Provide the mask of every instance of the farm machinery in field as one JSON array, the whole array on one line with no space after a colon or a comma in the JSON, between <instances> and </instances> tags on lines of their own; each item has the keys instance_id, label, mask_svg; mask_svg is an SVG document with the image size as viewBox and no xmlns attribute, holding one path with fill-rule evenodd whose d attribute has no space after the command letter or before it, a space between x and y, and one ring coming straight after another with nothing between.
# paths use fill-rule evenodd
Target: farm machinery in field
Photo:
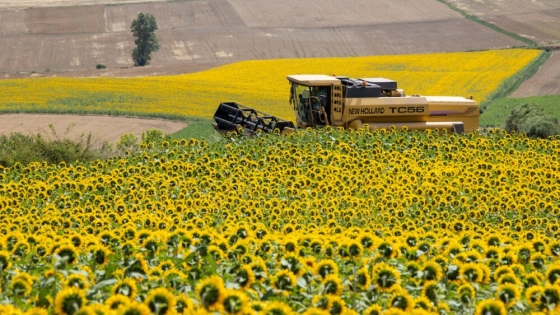
<instances>
[{"instance_id":1,"label":"farm machinery in field","mask_svg":"<svg viewBox=\"0 0 560 315\"><path fill-rule=\"evenodd\" d=\"M406 96L402 89L398 89L395 81L382 78L369 78L353 79L348 77L320 75L291 75L287 77L289 84L290 103L296 115L297 127L302 128L310 127L315 128L329 126L358 129L364 127L374 129L407 127L409 130L444 129L450 132L462 133L478 129L480 112L476 101L462 97L452 96ZM268 133L276 130L281 133L291 133L295 128L293 122L278 118L234 102L222 102L214 115L214 128L224 135L230 132L243 132L250 135L260 130Z\"/></svg>"}]
</instances>

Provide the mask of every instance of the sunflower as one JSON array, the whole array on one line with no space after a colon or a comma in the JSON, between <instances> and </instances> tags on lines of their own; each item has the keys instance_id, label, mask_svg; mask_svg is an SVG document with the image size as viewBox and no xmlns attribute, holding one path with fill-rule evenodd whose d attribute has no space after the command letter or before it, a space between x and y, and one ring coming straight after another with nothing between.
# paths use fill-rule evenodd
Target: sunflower
<instances>
[{"instance_id":1,"label":"sunflower","mask_svg":"<svg viewBox=\"0 0 560 315\"><path fill-rule=\"evenodd\" d=\"M91 256L93 261L97 264L101 266L103 266L107 264L109 260L110 250L106 247L102 245L94 245L88 248L88 250Z\"/></svg>"},{"instance_id":2,"label":"sunflower","mask_svg":"<svg viewBox=\"0 0 560 315\"><path fill-rule=\"evenodd\" d=\"M338 275L330 274L324 278L322 282L323 284L323 290L325 294L341 295L342 293L343 287L342 282Z\"/></svg>"},{"instance_id":3,"label":"sunflower","mask_svg":"<svg viewBox=\"0 0 560 315\"><path fill-rule=\"evenodd\" d=\"M39 307L32 307L25 312L24 315L49 315L48 311L46 309ZM6 313L9 314L14 314L12 313ZM0 314L2 313L0 309Z\"/></svg>"},{"instance_id":4,"label":"sunflower","mask_svg":"<svg viewBox=\"0 0 560 315\"><path fill-rule=\"evenodd\" d=\"M476 263L465 263L460 266L460 274L462 278L463 279L471 283L481 282L484 278L484 271L480 266L480 264Z\"/></svg>"},{"instance_id":5,"label":"sunflower","mask_svg":"<svg viewBox=\"0 0 560 315\"><path fill-rule=\"evenodd\" d=\"M407 313L401 309L399 308L394 308L392 307L383 312L383 315L406 315Z\"/></svg>"},{"instance_id":6,"label":"sunflower","mask_svg":"<svg viewBox=\"0 0 560 315\"><path fill-rule=\"evenodd\" d=\"M338 315L344 313L347 309L345 303L345 301L339 296L331 295L327 295L328 303L330 305L329 310L330 314L333 315Z\"/></svg>"},{"instance_id":7,"label":"sunflower","mask_svg":"<svg viewBox=\"0 0 560 315\"><path fill-rule=\"evenodd\" d=\"M365 311L364 309L363 315L381 315L382 313L382 307L376 304L371 304Z\"/></svg>"},{"instance_id":8,"label":"sunflower","mask_svg":"<svg viewBox=\"0 0 560 315\"><path fill-rule=\"evenodd\" d=\"M59 246L58 246L54 252L57 255L67 262L69 264L73 264L77 261L78 257L78 251L73 245L67 244L63 244Z\"/></svg>"},{"instance_id":9,"label":"sunflower","mask_svg":"<svg viewBox=\"0 0 560 315\"><path fill-rule=\"evenodd\" d=\"M190 298L183 293L177 297L176 302L175 309L178 314L185 314L189 312L193 311L195 306L191 298Z\"/></svg>"},{"instance_id":10,"label":"sunflower","mask_svg":"<svg viewBox=\"0 0 560 315\"><path fill-rule=\"evenodd\" d=\"M331 313L326 310L319 308L313 307L309 307L301 314L304 315L331 315L329 314Z\"/></svg>"},{"instance_id":11,"label":"sunflower","mask_svg":"<svg viewBox=\"0 0 560 315\"><path fill-rule=\"evenodd\" d=\"M133 301L118 308L116 314L119 315L151 315L150 308L146 305L138 302L134 300Z\"/></svg>"},{"instance_id":12,"label":"sunflower","mask_svg":"<svg viewBox=\"0 0 560 315\"><path fill-rule=\"evenodd\" d=\"M173 294L166 289L161 287L151 290L144 301L144 303L149 309L153 314L162 315L169 315L173 314L175 310L176 300Z\"/></svg>"},{"instance_id":13,"label":"sunflower","mask_svg":"<svg viewBox=\"0 0 560 315\"><path fill-rule=\"evenodd\" d=\"M281 270L274 274L271 279L271 283L274 288L278 290L289 291L296 287L296 283L297 279L295 275L291 272L288 270Z\"/></svg>"},{"instance_id":14,"label":"sunflower","mask_svg":"<svg viewBox=\"0 0 560 315\"><path fill-rule=\"evenodd\" d=\"M55 301L55 312L59 315L74 315L83 305L84 307L87 302L85 295L85 291L81 290L77 288L66 288L56 294Z\"/></svg>"},{"instance_id":15,"label":"sunflower","mask_svg":"<svg viewBox=\"0 0 560 315\"><path fill-rule=\"evenodd\" d=\"M560 264L550 265L546 273L546 278L550 284L554 284L559 283L560 277Z\"/></svg>"},{"instance_id":16,"label":"sunflower","mask_svg":"<svg viewBox=\"0 0 560 315\"><path fill-rule=\"evenodd\" d=\"M392 295L388 302L388 306L392 308L398 308L406 312L410 312L414 307L414 302L413 300L407 292L408 291L404 290L398 289L399 290L394 290Z\"/></svg>"},{"instance_id":17,"label":"sunflower","mask_svg":"<svg viewBox=\"0 0 560 315\"><path fill-rule=\"evenodd\" d=\"M235 275L235 280L238 285L244 290L248 289L254 281L255 279L255 275L250 265L242 265L237 271Z\"/></svg>"},{"instance_id":18,"label":"sunflower","mask_svg":"<svg viewBox=\"0 0 560 315\"><path fill-rule=\"evenodd\" d=\"M89 306L84 306L79 309L75 314L76 315L96 315L94 308L88 305Z\"/></svg>"},{"instance_id":19,"label":"sunflower","mask_svg":"<svg viewBox=\"0 0 560 315\"><path fill-rule=\"evenodd\" d=\"M113 315L113 310L110 309L110 307L104 304L97 303L95 304L91 304L90 306L94 311L96 315Z\"/></svg>"},{"instance_id":20,"label":"sunflower","mask_svg":"<svg viewBox=\"0 0 560 315\"><path fill-rule=\"evenodd\" d=\"M372 284L376 286L379 290L384 292L388 291L396 285L400 284L400 274L398 270L391 266L386 263L381 263L374 266L372 272Z\"/></svg>"},{"instance_id":21,"label":"sunflower","mask_svg":"<svg viewBox=\"0 0 560 315\"><path fill-rule=\"evenodd\" d=\"M422 296L425 297L433 303L436 304L438 303L438 292L439 286L438 288L438 283L432 280L424 283L422 290Z\"/></svg>"},{"instance_id":22,"label":"sunflower","mask_svg":"<svg viewBox=\"0 0 560 315\"><path fill-rule=\"evenodd\" d=\"M366 267L362 267L356 272L355 276L351 276L350 280L351 280L352 285L356 285L356 287L360 290L367 290L369 287L371 283L371 277L367 268Z\"/></svg>"},{"instance_id":23,"label":"sunflower","mask_svg":"<svg viewBox=\"0 0 560 315\"><path fill-rule=\"evenodd\" d=\"M134 256L135 257L129 259L129 263L125 270L125 275L130 276L137 274L146 275L148 271L148 265L143 255L139 253Z\"/></svg>"},{"instance_id":24,"label":"sunflower","mask_svg":"<svg viewBox=\"0 0 560 315\"><path fill-rule=\"evenodd\" d=\"M500 300L488 299L487 300L481 301L477 306L475 311L475 315L507 315L507 310L504 304Z\"/></svg>"},{"instance_id":25,"label":"sunflower","mask_svg":"<svg viewBox=\"0 0 560 315\"><path fill-rule=\"evenodd\" d=\"M264 262L261 258L257 258L251 265L251 270L252 270L256 280L260 281L266 278L268 271L268 270L265 263Z\"/></svg>"},{"instance_id":26,"label":"sunflower","mask_svg":"<svg viewBox=\"0 0 560 315\"><path fill-rule=\"evenodd\" d=\"M292 310L290 306L282 302L278 301L274 301L267 303L259 313L261 315L295 315L296 313Z\"/></svg>"},{"instance_id":27,"label":"sunflower","mask_svg":"<svg viewBox=\"0 0 560 315\"><path fill-rule=\"evenodd\" d=\"M225 290L224 297L223 301L221 302L222 306L221 308L228 314L244 314L249 312L249 299L246 294L240 291L234 290Z\"/></svg>"},{"instance_id":28,"label":"sunflower","mask_svg":"<svg viewBox=\"0 0 560 315\"><path fill-rule=\"evenodd\" d=\"M70 274L66 280L65 285L68 287L75 287L82 290L87 291L89 290L90 285L89 281L87 277L81 274Z\"/></svg>"},{"instance_id":29,"label":"sunflower","mask_svg":"<svg viewBox=\"0 0 560 315\"><path fill-rule=\"evenodd\" d=\"M457 290L457 293L460 300L463 304L469 305L474 302L474 300L476 295L476 291L473 286L469 283L465 283L459 287Z\"/></svg>"},{"instance_id":30,"label":"sunflower","mask_svg":"<svg viewBox=\"0 0 560 315\"><path fill-rule=\"evenodd\" d=\"M415 309L421 309L426 310L428 311L432 309L434 305L429 299L423 296L419 296L421 297L418 297L413 300Z\"/></svg>"},{"instance_id":31,"label":"sunflower","mask_svg":"<svg viewBox=\"0 0 560 315\"><path fill-rule=\"evenodd\" d=\"M121 294L128 297L128 298L133 299L135 298L138 291L136 283L136 281L130 278L127 278L120 280L115 284L113 286L111 292L116 295L117 294Z\"/></svg>"},{"instance_id":32,"label":"sunflower","mask_svg":"<svg viewBox=\"0 0 560 315\"><path fill-rule=\"evenodd\" d=\"M327 259L316 263L315 273L323 278L330 274L338 274L338 266L333 260Z\"/></svg>"},{"instance_id":33,"label":"sunflower","mask_svg":"<svg viewBox=\"0 0 560 315\"><path fill-rule=\"evenodd\" d=\"M0 304L0 314L5 315L24 315L25 313L20 309L19 308L9 304L5 305Z\"/></svg>"},{"instance_id":34,"label":"sunflower","mask_svg":"<svg viewBox=\"0 0 560 315\"><path fill-rule=\"evenodd\" d=\"M438 281L440 280L443 274L442 268L441 267L437 262L433 261L428 261L423 265L422 270L422 275L423 279L427 280L431 280Z\"/></svg>"},{"instance_id":35,"label":"sunflower","mask_svg":"<svg viewBox=\"0 0 560 315\"><path fill-rule=\"evenodd\" d=\"M196 289L196 293L202 306L209 310L221 310L221 304L223 300L224 296L225 290L223 279L218 276L210 276L210 277L203 279L197 284Z\"/></svg>"},{"instance_id":36,"label":"sunflower","mask_svg":"<svg viewBox=\"0 0 560 315\"><path fill-rule=\"evenodd\" d=\"M14 295L19 296L26 296L30 294L32 290L32 283L28 282L26 279L19 277L21 278L13 278L10 284L10 289L13 293Z\"/></svg>"},{"instance_id":37,"label":"sunflower","mask_svg":"<svg viewBox=\"0 0 560 315\"><path fill-rule=\"evenodd\" d=\"M560 286L556 285L546 284L543 289L541 297L541 303L545 308L554 312L560 310Z\"/></svg>"},{"instance_id":38,"label":"sunflower","mask_svg":"<svg viewBox=\"0 0 560 315\"><path fill-rule=\"evenodd\" d=\"M541 300L543 295L544 289L542 286L534 285L530 287L525 291L525 298L530 306L534 308L540 308L542 304Z\"/></svg>"},{"instance_id":39,"label":"sunflower","mask_svg":"<svg viewBox=\"0 0 560 315\"><path fill-rule=\"evenodd\" d=\"M123 305L127 305L132 301L126 296L121 294L117 294L111 296L106 300L104 304L108 306L111 310L116 310Z\"/></svg>"},{"instance_id":40,"label":"sunflower","mask_svg":"<svg viewBox=\"0 0 560 315\"><path fill-rule=\"evenodd\" d=\"M506 283L506 284L499 285L497 289L496 290L496 298L502 301L506 306L506 307L510 307L514 305L520 298L521 294L519 288L515 285L510 283Z\"/></svg>"}]
</instances>

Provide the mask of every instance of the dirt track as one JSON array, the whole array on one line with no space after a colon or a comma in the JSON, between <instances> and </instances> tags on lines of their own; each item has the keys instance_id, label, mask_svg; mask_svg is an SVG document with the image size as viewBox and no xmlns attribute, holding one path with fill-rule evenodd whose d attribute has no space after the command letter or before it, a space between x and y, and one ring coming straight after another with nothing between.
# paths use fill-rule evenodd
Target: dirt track
<instances>
[{"instance_id":1,"label":"dirt track","mask_svg":"<svg viewBox=\"0 0 560 315\"><path fill-rule=\"evenodd\" d=\"M144 131L151 129L158 129L168 133L172 133L181 130L188 125L184 122L172 121L160 119L147 119L101 116L54 115L50 114L0 114L0 134L8 135L17 132L25 134L41 134L51 138L55 138L49 126L51 123L58 137L72 140L77 139L82 135L86 136L91 133L93 137L95 146L100 146L106 141L113 143L117 143L122 135L132 133L139 139Z\"/></svg>"}]
</instances>

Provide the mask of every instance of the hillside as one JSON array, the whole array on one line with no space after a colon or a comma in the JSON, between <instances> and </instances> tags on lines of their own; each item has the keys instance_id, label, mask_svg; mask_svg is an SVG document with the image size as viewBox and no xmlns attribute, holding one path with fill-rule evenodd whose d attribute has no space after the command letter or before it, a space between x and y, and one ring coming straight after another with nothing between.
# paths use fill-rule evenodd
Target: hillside
<instances>
[{"instance_id":1,"label":"hillside","mask_svg":"<svg viewBox=\"0 0 560 315\"><path fill-rule=\"evenodd\" d=\"M0 77L59 76L126 76L183 73L204 69L241 60L310 57L335 57L478 50L524 45L523 43L488 29L463 17L444 5L434 0L404 1L377 0L374 6L351 2L343 6L336 0L307 1L305 6L294 0L280 2L268 0L259 2L260 6L247 6L244 1L213 0L209 1L183 1L104 5L102 1L72 2L76 4L94 4L87 6L44 7L13 9L15 1L0 1ZM131 51L134 41L127 27L139 12L150 12L157 18L161 48L153 57L152 66L140 69L132 69ZM95 71L96 64L105 64L109 70ZM49 4L69 4L70 1L43 2Z\"/></svg>"}]
</instances>

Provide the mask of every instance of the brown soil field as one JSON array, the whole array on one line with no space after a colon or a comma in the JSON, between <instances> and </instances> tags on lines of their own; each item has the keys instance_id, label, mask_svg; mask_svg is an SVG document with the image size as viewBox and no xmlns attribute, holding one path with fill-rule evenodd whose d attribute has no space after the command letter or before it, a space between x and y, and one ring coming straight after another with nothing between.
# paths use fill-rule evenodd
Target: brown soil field
<instances>
[{"instance_id":1,"label":"brown soil field","mask_svg":"<svg viewBox=\"0 0 560 315\"><path fill-rule=\"evenodd\" d=\"M188 126L185 122L173 121L161 119L148 119L102 116L88 116L41 114L0 114L0 134L9 135L17 132L25 134L40 134L52 139L56 139L49 125L51 124L59 138L75 140L80 138L81 135L87 136L91 133L94 140L94 146L101 146L104 142L117 143L122 135L132 133L140 140L143 132L152 129L157 129L167 133L174 133Z\"/></svg>"},{"instance_id":2,"label":"brown soil field","mask_svg":"<svg viewBox=\"0 0 560 315\"><path fill-rule=\"evenodd\" d=\"M547 45L556 43L560 43L560 0L534 0L530 1L526 0L492 1L470 0L446 0L446 1L467 12L510 32L514 33L532 40L540 44Z\"/></svg>"},{"instance_id":3,"label":"brown soil field","mask_svg":"<svg viewBox=\"0 0 560 315\"><path fill-rule=\"evenodd\" d=\"M551 95L560 94L560 51L554 51L551 57L547 61L539 70L537 73L523 83L515 92L510 95L510 97L522 97L546 95Z\"/></svg>"},{"instance_id":4,"label":"brown soil field","mask_svg":"<svg viewBox=\"0 0 560 315\"><path fill-rule=\"evenodd\" d=\"M252 1L230 0L156 2L130 4L112 5L116 1L74 0L30 1L0 0L0 78L55 76L132 76L174 74L197 71L241 60L304 57L333 57L477 50L524 45L522 43L468 20L435 0L382 0L371 2L347 2L342 6L338 0L278 1L268 0ZM131 53L134 43L128 27L141 11L155 15L159 28L157 32L161 48L154 53L150 67L134 68ZM107 70L95 70L97 64L107 65Z\"/></svg>"}]
</instances>

